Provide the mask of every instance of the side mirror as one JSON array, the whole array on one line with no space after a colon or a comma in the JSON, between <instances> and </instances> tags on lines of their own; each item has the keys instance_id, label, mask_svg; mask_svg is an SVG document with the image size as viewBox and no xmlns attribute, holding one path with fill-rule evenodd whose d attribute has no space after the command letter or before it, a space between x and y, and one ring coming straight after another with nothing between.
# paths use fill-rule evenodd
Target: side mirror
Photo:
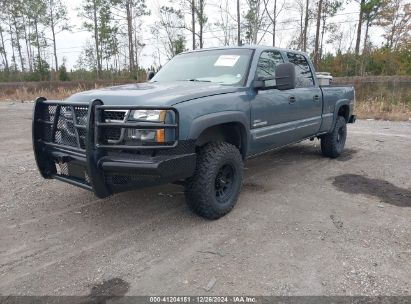
<instances>
[{"instance_id":1,"label":"side mirror","mask_svg":"<svg viewBox=\"0 0 411 304\"><path fill-rule=\"evenodd\" d=\"M275 77L277 88L280 90L287 90L294 89L296 86L296 77L295 68L294 64L290 63L282 63L284 64L279 64L276 68L275 73L276 77Z\"/></svg>"},{"instance_id":2,"label":"side mirror","mask_svg":"<svg viewBox=\"0 0 411 304\"><path fill-rule=\"evenodd\" d=\"M147 81L149 81L155 76L155 72L153 71L149 71L147 74L147 79L146 77Z\"/></svg>"},{"instance_id":3,"label":"side mirror","mask_svg":"<svg viewBox=\"0 0 411 304\"><path fill-rule=\"evenodd\" d=\"M253 81L253 88L257 90L267 90L276 88L275 81L275 77L260 77Z\"/></svg>"}]
</instances>

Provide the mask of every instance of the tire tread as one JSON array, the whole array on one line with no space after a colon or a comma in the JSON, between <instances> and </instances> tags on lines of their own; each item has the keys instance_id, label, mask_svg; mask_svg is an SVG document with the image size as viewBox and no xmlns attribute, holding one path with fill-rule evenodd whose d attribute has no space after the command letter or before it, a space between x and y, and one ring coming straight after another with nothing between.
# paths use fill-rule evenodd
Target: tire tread
<instances>
[{"instance_id":1,"label":"tire tread","mask_svg":"<svg viewBox=\"0 0 411 304\"><path fill-rule=\"evenodd\" d=\"M202 148L200 150L197 157L197 164L195 172L193 176L187 180L185 192L186 201L191 210L202 217L209 219L217 219L223 216L232 210L238 198L241 188L241 182L238 190L235 194L228 207L224 208L217 208L215 204L214 197L210 197L214 192L214 185L213 185L216 167L218 167L221 157L232 157L235 163L241 164L241 166L239 174L242 182L243 166L242 157L238 150L235 146L225 142L217 142L208 144Z\"/></svg>"},{"instance_id":2,"label":"tire tread","mask_svg":"<svg viewBox=\"0 0 411 304\"><path fill-rule=\"evenodd\" d=\"M337 139L336 132L338 132L338 129L346 124L345 118L342 116L338 116L334 127L332 131L321 138L321 148L323 155L327 157L334 158L338 157L341 153L342 152L337 150Z\"/></svg>"}]
</instances>

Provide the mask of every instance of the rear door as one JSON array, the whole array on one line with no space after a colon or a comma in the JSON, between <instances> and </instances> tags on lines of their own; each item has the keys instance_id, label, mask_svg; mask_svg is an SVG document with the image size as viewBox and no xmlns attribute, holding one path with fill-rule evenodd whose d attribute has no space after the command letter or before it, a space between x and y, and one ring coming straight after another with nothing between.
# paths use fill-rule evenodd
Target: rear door
<instances>
[{"instance_id":1,"label":"rear door","mask_svg":"<svg viewBox=\"0 0 411 304\"><path fill-rule=\"evenodd\" d=\"M289 110L293 112L293 116L295 132L294 137L300 140L317 134L321 126L322 110L322 95L321 90L314 80L313 69L310 64L308 59L303 54L291 52L286 52L287 60L295 65L296 71L296 88L287 91L290 95L290 105L292 106Z\"/></svg>"}]
</instances>

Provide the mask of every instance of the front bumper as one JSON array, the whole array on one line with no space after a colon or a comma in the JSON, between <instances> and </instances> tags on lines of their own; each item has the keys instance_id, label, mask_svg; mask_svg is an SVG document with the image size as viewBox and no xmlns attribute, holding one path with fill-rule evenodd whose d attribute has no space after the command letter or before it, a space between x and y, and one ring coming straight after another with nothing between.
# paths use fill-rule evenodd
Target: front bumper
<instances>
[{"instance_id":1,"label":"front bumper","mask_svg":"<svg viewBox=\"0 0 411 304\"><path fill-rule=\"evenodd\" d=\"M163 108L175 112L175 124L153 123L142 123L112 122L108 123L104 119L105 111L113 109L144 109L148 107L118 106L112 107L106 106L99 100L95 100L88 103L71 103L55 101L48 101L40 97L35 103L33 115L33 147L36 161L41 175L45 178L53 178L94 192L96 196L103 198L115 193L137 188L172 182L187 178L193 174L196 162L195 146L193 141L179 141L178 136L178 112L172 108ZM131 128L140 129L172 129L173 138L164 145L141 146L135 145L123 145L116 141L106 139ZM71 115L61 115L65 111L70 111Z\"/></svg>"}]
</instances>

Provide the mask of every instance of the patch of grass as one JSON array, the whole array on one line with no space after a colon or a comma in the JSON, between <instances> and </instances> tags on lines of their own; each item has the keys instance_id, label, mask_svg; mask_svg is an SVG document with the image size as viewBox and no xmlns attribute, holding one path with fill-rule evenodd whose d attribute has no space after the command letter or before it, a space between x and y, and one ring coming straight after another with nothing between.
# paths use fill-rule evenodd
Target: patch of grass
<instances>
[{"instance_id":1,"label":"patch of grass","mask_svg":"<svg viewBox=\"0 0 411 304\"><path fill-rule=\"evenodd\" d=\"M355 108L355 113L359 119L391 120L400 121L404 121L411 120L411 110L408 104L402 103L389 103L383 100L376 99L372 101L357 101Z\"/></svg>"},{"instance_id":2,"label":"patch of grass","mask_svg":"<svg viewBox=\"0 0 411 304\"><path fill-rule=\"evenodd\" d=\"M411 78L399 78L394 76L392 77L373 77L361 78L357 77L347 78L335 78L335 84L353 84L355 88L357 101L355 111L359 118L368 119L399 120L410 120L411 116ZM60 82L16 83L0 83L0 101L18 101L23 102L32 101L41 96L51 99L55 99L59 100L64 99L78 92L110 86L118 84L131 83L129 82L119 82L101 81L97 82L83 81L81 82Z\"/></svg>"},{"instance_id":3,"label":"patch of grass","mask_svg":"<svg viewBox=\"0 0 411 304\"><path fill-rule=\"evenodd\" d=\"M363 83L356 86L356 94L357 98L356 111L359 118L369 118L389 120L409 120L411 117L411 82L404 82L399 83L393 82L373 82Z\"/></svg>"},{"instance_id":4,"label":"patch of grass","mask_svg":"<svg viewBox=\"0 0 411 304\"><path fill-rule=\"evenodd\" d=\"M67 98L72 95L79 92L85 91L88 89L81 85L71 88L59 87L51 89L49 88L35 88L22 86L16 89L8 89L0 91L0 101L18 101L22 102L33 101L38 97L46 97L46 98L59 100ZM95 85L95 88L103 87Z\"/></svg>"}]
</instances>

